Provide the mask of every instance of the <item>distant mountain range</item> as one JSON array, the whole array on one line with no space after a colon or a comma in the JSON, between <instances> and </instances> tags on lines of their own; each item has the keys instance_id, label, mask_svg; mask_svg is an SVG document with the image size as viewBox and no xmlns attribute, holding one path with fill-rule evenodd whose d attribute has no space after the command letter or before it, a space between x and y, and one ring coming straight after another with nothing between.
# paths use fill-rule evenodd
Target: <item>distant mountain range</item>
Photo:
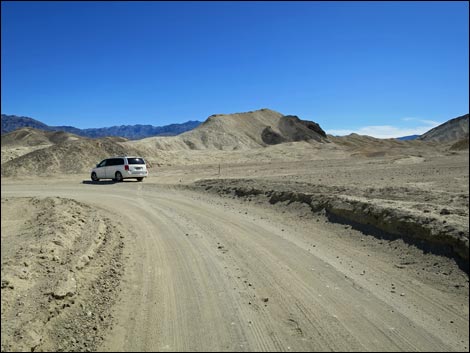
<instances>
[{"instance_id":1,"label":"distant mountain range","mask_svg":"<svg viewBox=\"0 0 470 353\"><path fill-rule=\"evenodd\" d=\"M111 136L118 136L134 140L154 136L172 136L180 134L193 129L203 123L199 121L189 121L179 124L173 124L162 126L143 125L139 124L135 125L127 125L98 128L93 128L81 129L70 126L50 126L32 118L20 116L1 114L1 133L2 135L24 127L30 127L46 131L62 131L75 134L80 136L92 138L99 138Z\"/></svg>"},{"instance_id":2,"label":"distant mountain range","mask_svg":"<svg viewBox=\"0 0 470 353\"><path fill-rule=\"evenodd\" d=\"M396 139L404 141L410 140L414 140L421 136L422 135L410 135L408 136L399 137Z\"/></svg>"}]
</instances>

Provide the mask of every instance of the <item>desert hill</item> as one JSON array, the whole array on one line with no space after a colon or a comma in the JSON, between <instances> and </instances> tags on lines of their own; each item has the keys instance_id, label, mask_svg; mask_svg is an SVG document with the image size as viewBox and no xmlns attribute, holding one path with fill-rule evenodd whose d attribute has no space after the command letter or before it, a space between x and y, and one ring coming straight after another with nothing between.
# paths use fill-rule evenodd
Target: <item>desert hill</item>
<instances>
[{"instance_id":1,"label":"desert hill","mask_svg":"<svg viewBox=\"0 0 470 353\"><path fill-rule=\"evenodd\" d=\"M463 150L468 149L469 123L469 114L452 119L438 126L415 138L415 135L402 138L398 138L380 139L369 136L361 135L354 133L344 136L334 136L328 135L328 139L332 142L347 149L352 152L352 156L376 157L390 155L395 155L406 150L409 152L414 149L417 154L429 152L436 152L444 150Z\"/></svg>"},{"instance_id":2,"label":"desert hill","mask_svg":"<svg viewBox=\"0 0 470 353\"><path fill-rule=\"evenodd\" d=\"M381 139L353 133L345 136L332 136L328 135L329 140L339 146L341 146L351 153L351 156L376 157L390 156L402 154L420 154L424 152L438 151L443 149L443 145L436 142L426 142L415 140L401 140L393 138L385 139Z\"/></svg>"},{"instance_id":3,"label":"desert hill","mask_svg":"<svg viewBox=\"0 0 470 353\"><path fill-rule=\"evenodd\" d=\"M202 150L209 149L230 151L235 150L246 150L264 147L281 143L299 141L305 141L328 142L327 136L317 123L304 121L295 116L285 116L278 112L267 109L263 109L246 113L224 114L211 115L205 122L195 129L182 134L176 137L154 137L133 142L134 146L146 149L150 147L160 150Z\"/></svg>"},{"instance_id":4,"label":"desert hill","mask_svg":"<svg viewBox=\"0 0 470 353\"><path fill-rule=\"evenodd\" d=\"M467 138L468 137L469 131L469 114L467 114L462 116L452 119L432 129L427 132L419 137L418 139L425 141L454 142Z\"/></svg>"},{"instance_id":5,"label":"desert hill","mask_svg":"<svg viewBox=\"0 0 470 353\"><path fill-rule=\"evenodd\" d=\"M24 127L26 128L21 128L14 131L1 136L1 147L16 146L29 146L50 145L55 144L66 141L71 141L83 138L73 134L72 134L61 131L46 131L28 127Z\"/></svg>"},{"instance_id":6,"label":"desert hill","mask_svg":"<svg viewBox=\"0 0 470 353\"><path fill-rule=\"evenodd\" d=\"M1 136L1 159L2 165L10 160L14 159L40 149L44 149L65 141L75 141L83 138L79 136L60 131L46 131L28 127L24 128L21 128Z\"/></svg>"},{"instance_id":7,"label":"desert hill","mask_svg":"<svg viewBox=\"0 0 470 353\"><path fill-rule=\"evenodd\" d=\"M106 157L120 155L132 154L136 155L141 153L140 152L124 144L120 138L112 138L94 139L83 138L74 140L65 140L57 143L45 148L38 149L2 164L1 172L2 176L32 175L65 174L87 172L98 162Z\"/></svg>"}]
</instances>

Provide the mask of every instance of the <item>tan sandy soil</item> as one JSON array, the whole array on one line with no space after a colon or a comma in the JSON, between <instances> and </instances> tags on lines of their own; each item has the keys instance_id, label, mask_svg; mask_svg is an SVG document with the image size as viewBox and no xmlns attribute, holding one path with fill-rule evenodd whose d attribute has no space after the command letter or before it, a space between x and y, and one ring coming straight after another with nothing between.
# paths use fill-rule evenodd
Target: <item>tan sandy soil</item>
<instances>
[{"instance_id":1,"label":"tan sandy soil","mask_svg":"<svg viewBox=\"0 0 470 353\"><path fill-rule=\"evenodd\" d=\"M17 146L2 148L1 151L1 163L2 165L7 162L37 150L43 149L51 146L53 145L39 145L37 146Z\"/></svg>"},{"instance_id":2,"label":"tan sandy soil","mask_svg":"<svg viewBox=\"0 0 470 353\"><path fill-rule=\"evenodd\" d=\"M122 251L123 243L119 235L120 231L115 228L118 223L107 216L105 212L68 198L55 197L5 197L2 193L1 216L1 283L2 297L1 306L2 326L1 351L30 351L83 350L95 348L100 341L101 336L109 324L109 311L116 295L115 291L110 289L118 285L122 264Z\"/></svg>"},{"instance_id":3,"label":"tan sandy soil","mask_svg":"<svg viewBox=\"0 0 470 353\"><path fill-rule=\"evenodd\" d=\"M2 178L2 349L36 349L144 351L218 351L288 350L297 351L469 351L468 277L452 258L425 252L399 239L382 239L366 234L347 225L330 222L326 215L301 202L279 201L271 205L266 195L236 197L242 178L247 189L264 188L280 191L287 190L358 199L419 215L432 224L445 221L468 235L468 151L443 154L387 154L382 157L290 160L266 163L226 160L216 164L152 167L149 178L142 183L132 181L90 183L88 174L45 178ZM80 270L74 266L99 233L97 224L106 224L113 249L119 249L120 235L124 243L123 253L102 251ZM77 291L63 298L46 295L63 274L73 270L76 275ZM48 247L58 234L69 234L75 241L53 249L69 260L66 264L55 263ZM114 268L116 281L106 287L100 287L94 279ZM99 304L99 288L108 288L109 300ZM25 256L29 259L27 279L21 279ZM75 223L79 211L86 223L82 228ZM18 315L29 315L26 321L10 320ZM60 308L48 322L50 308ZM69 318L77 316L85 319L74 324ZM89 306L100 308L97 319ZM41 243L48 257L41 259ZM22 310L17 298L27 305L27 310ZM48 205L55 203L56 216ZM73 326L68 337L66 324ZM230 189L230 193L218 193L224 188ZM40 263L48 264L49 274Z\"/></svg>"}]
</instances>

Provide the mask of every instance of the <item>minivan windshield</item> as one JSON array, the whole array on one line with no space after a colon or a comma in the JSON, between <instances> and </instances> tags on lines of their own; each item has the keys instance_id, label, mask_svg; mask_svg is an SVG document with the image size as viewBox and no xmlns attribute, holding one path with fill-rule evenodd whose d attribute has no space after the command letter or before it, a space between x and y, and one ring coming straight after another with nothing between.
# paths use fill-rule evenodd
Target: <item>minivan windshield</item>
<instances>
[{"instance_id":1,"label":"minivan windshield","mask_svg":"<svg viewBox=\"0 0 470 353\"><path fill-rule=\"evenodd\" d=\"M145 164L145 162L143 158L128 158L128 164Z\"/></svg>"}]
</instances>

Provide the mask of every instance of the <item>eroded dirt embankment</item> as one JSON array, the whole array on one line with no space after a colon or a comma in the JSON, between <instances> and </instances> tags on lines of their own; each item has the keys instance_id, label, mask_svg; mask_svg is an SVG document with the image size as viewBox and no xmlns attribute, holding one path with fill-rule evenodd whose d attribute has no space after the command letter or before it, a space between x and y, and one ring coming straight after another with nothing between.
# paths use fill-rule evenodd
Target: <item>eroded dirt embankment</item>
<instances>
[{"instance_id":1,"label":"eroded dirt embankment","mask_svg":"<svg viewBox=\"0 0 470 353\"><path fill-rule=\"evenodd\" d=\"M118 290L123 267L122 256L123 243L116 223L99 210L74 200L56 197L37 198L33 197L2 198L1 236L2 240L1 267L1 312L2 328L1 351L93 351L101 341L103 332L110 326L112 320L109 309L114 302Z\"/></svg>"},{"instance_id":2,"label":"eroded dirt embankment","mask_svg":"<svg viewBox=\"0 0 470 353\"><path fill-rule=\"evenodd\" d=\"M425 251L454 258L460 267L468 273L469 269L468 195L449 196L444 208L441 202L445 199L443 195L430 195L426 193L406 188L398 188L370 189L360 192L343 187L339 187L267 181L256 179L213 179L199 181L189 187L222 195L243 198L249 201L255 198L262 199L271 204L286 203L284 204L300 203L308 205L313 213L324 212L330 221L347 224L368 234L387 239L400 238ZM417 194L410 198L410 193Z\"/></svg>"}]
</instances>

